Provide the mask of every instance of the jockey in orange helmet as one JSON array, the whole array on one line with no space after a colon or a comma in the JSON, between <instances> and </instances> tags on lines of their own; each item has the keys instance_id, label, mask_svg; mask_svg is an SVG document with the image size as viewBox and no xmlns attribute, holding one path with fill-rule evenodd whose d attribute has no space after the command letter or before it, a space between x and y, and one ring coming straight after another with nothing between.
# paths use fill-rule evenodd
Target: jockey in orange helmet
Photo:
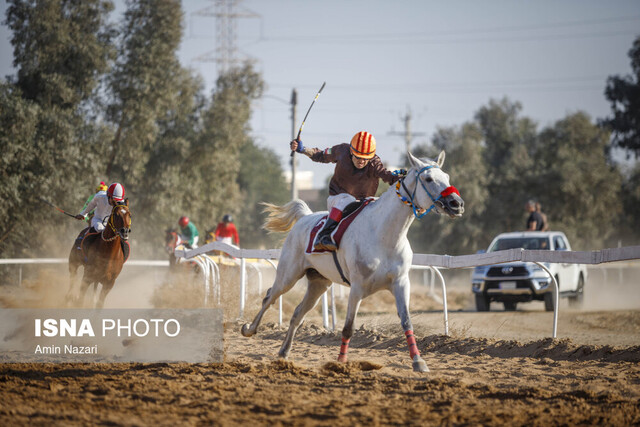
<instances>
[{"instance_id":1,"label":"jockey in orange helmet","mask_svg":"<svg viewBox=\"0 0 640 427\"><path fill-rule=\"evenodd\" d=\"M357 200L375 196L380 179L389 184L394 183L400 178L384 167L380 159L376 154L376 140L370 133L362 131L355 134L349 144L344 143L322 150L315 148L305 148L300 140L293 140L290 144L291 149L306 155L313 161L324 163L336 163L334 174L329 183L329 196L327 200L329 216L323 228L318 234L314 248L318 250L336 250L337 246L330 235L341 219L343 211L349 204Z\"/></svg>"}]
</instances>

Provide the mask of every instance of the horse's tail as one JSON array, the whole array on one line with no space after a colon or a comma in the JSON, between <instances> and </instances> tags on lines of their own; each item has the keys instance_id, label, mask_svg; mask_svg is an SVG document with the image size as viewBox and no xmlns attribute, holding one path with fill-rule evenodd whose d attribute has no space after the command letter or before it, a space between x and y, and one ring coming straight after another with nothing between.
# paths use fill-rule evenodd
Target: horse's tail
<instances>
[{"instance_id":1,"label":"horse's tail","mask_svg":"<svg viewBox=\"0 0 640 427\"><path fill-rule=\"evenodd\" d=\"M266 202L260 203L265 207L262 211L268 213L268 217L263 225L263 228L271 232L286 232L290 231L298 220L303 217L312 213L312 212L308 206L303 200L295 199L282 206L274 205Z\"/></svg>"}]
</instances>

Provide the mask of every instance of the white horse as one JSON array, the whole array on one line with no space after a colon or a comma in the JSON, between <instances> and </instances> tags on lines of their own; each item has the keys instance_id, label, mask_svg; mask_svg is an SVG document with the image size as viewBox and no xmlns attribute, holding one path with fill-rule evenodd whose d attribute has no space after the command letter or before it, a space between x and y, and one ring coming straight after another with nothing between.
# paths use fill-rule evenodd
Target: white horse
<instances>
[{"instance_id":1,"label":"white horse","mask_svg":"<svg viewBox=\"0 0 640 427\"><path fill-rule=\"evenodd\" d=\"M267 292L259 312L252 323L243 325L241 331L245 337L254 335L266 310L306 274L308 281L308 288L302 301L295 310L285 339L279 352L280 357L286 358L290 351L294 335L308 311L314 307L322 294L331 286L332 282L351 287L338 362L346 362L349 341L353 334L356 315L363 298L383 289L389 290L395 297L397 310L408 343L414 371L427 372L428 367L420 355L414 336L408 308L410 295L409 271L411 266L413 253L407 238L407 232L415 217L420 217L432 210L446 214L452 218L461 216L464 211L464 203L457 190L449 184L449 175L441 170L445 155L443 150L435 162L431 160L421 160L408 153L411 165L407 175L382 194L380 198L366 207L353 221L343 236L336 258L343 271L343 275L339 272L331 252L306 254L305 249L311 230L326 212L313 213L302 200L294 200L281 207L265 203L269 217L263 227L270 231L285 232L291 230L284 242L274 284Z\"/></svg>"}]
</instances>

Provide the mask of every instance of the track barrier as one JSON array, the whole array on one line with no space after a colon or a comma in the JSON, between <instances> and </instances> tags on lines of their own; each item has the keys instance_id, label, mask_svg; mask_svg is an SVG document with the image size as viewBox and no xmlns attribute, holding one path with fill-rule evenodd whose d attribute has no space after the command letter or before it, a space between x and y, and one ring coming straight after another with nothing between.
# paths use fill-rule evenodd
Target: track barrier
<instances>
[{"instance_id":1,"label":"track barrier","mask_svg":"<svg viewBox=\"0 0 640 427\"><path fill-rule=\"evenodd\" d=\"M552 338L556 338L559 292L557 283L546 267L541 263L566 263L594 265L640 259L640 245L591 251L559 251L512 249L488 253L457 256L426 254L413 254L412 269L428 270L432 271L431 287L429 293L433 295L433 273L440 279L443 294L442 299L444 319L444 334L449 335L446 283L440 269L457 269L519 261L536 263L548 273L554 285L554 308ZM280 249L259 250L255 249L242 249L220 242L213 242L191 250L175 250L175 256L182 262L194 261L203 273L205 295L203 303L205 307L220 303L220 271L216 261L206 254L213 251L220 251L234 258L233 262L240 266L240 294L239 317L243 317L246 298L247 267L255 268L258 275L258 293L262 288L262 277L259 268L254 260L264 260L276 270L276 262L280 256ZM0 265L15 264L22 266L28 264L63 264L69 261L65 258L44 258L38 259L19 258L0 260ZM130 260L125 265L130 266L169 267L169 261L143 260ZM323 321L325 328L329 329L327 293L323 297ZM335 308L333 285L330 289L332 322L332 329L335 329ZM282 296L279 300L279 324L282 324ZM602 269L606 280L606 270Z\"/></svg>"}]
</instances>

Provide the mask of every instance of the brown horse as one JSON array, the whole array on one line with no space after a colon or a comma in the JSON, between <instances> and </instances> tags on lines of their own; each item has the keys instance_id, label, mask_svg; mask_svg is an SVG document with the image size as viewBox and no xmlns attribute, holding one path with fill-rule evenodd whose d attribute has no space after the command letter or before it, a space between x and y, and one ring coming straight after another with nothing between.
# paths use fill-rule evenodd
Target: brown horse
<instances>
[{"instance_id":1,"label":"brown horse","mask_svg":"<svg viewBox=\"0 0 640 427\"><path fill-rule=\"evenodd\" d=\"M165 245L164 249L169 255L170 268L172 269L177 265L177 260L174 254L176 247L180 246L184 244L177 231L174 229L168 228L170 229L165 230Z\"/></svg>"},{"instance_id":2,"label":"brown horse","mask_svg":"<svg viewBox=\"0 0 640 427\"><path fill-rule=\"evenodd\" d=\"M75 243L72 248L69 257L70 287L67 296L67 300L73 300L73 290L78 267L85 266L78 297L79 304L83 305L86 292L90 284L102 284L100 295L96 303L96 308L102 308L107 295L113 287L116 279L120 273L129 253L128 235L131 231L131 214L126 200L124 204L119 204L113 207L106 226L102 232L85 235L80 245L80 250Z\"/></svg>"}]
</instances>

